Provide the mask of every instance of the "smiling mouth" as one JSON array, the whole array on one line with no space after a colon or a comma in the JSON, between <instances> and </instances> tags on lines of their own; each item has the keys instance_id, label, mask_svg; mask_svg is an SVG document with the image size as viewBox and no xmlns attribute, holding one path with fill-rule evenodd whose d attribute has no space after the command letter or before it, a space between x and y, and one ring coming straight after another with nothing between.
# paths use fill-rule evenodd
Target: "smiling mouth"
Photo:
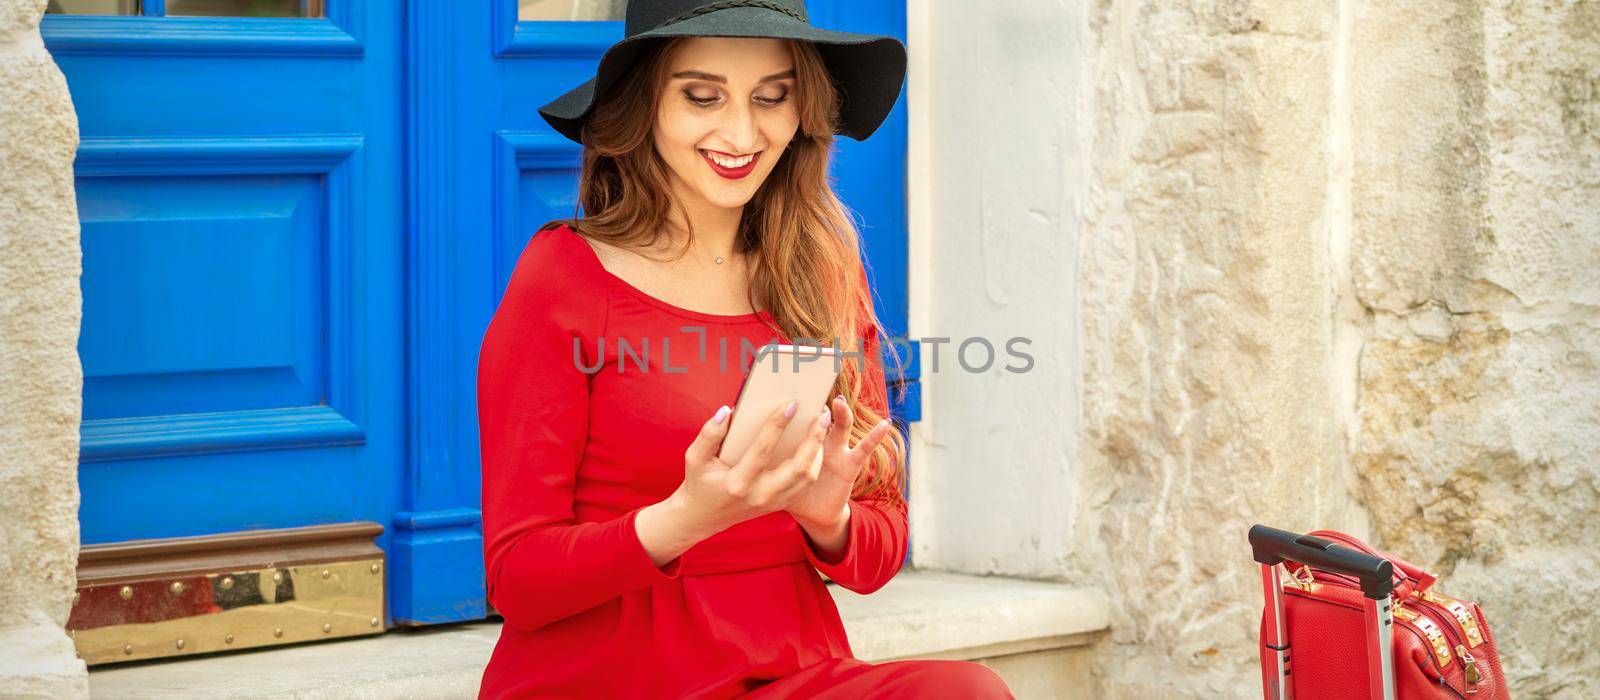
<instances>
[{"instance_id":1,"label":"smiling mouth","mask_svg":"<svg viewBox=\"0 0 1600 700\"><path fill-rule=\"evenodd\" d=\"M752 172L762 152L757 152L736 157L723 153L699 148L699 152L707 163L718 175L728 179L740 179Z\"/></svg>"}]
</instances>

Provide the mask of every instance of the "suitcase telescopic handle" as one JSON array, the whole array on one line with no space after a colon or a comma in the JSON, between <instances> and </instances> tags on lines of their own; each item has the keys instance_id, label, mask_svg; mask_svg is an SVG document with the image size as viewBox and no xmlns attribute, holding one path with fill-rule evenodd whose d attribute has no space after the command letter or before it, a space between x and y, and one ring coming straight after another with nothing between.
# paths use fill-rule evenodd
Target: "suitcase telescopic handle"
<instances>
[{"instance_id":1,"label":"suitcase telescopic handle","mask_svg":"<svg viewBox=\"0 0 1600 700\"><path fill-rule=\"evenodd\" d=\"M1363 593L1368 599L1381 600L1387 599L1393 590L1393 565L1390 561L1318 537L1297 534L1258 524L1251 527L1248 537L1256 562L1269 566L1288 560L1301 563L1323 571L1356 577L1360 582Z\"/></svg>"}]
</instances>

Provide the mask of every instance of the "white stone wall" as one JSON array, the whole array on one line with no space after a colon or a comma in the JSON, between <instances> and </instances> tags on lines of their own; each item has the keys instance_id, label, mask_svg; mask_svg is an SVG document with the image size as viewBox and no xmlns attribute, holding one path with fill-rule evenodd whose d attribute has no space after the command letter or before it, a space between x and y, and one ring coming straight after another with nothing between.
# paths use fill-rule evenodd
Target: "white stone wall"
<instances>
[{"instance_id":1,"label":"white stone wall","mask_svg":"<svg viewBox=\"0 0 1600 700\"><path fill-rule=\"evenodd\" d=\"M77 485L82 379L76 348L81 318L79 229L71 168L78 142L78 124L64 78L39 39L38 22L47 0L0 0L0 697L60 697L87 696L87 673L64 630L73 597L78 550Z\"/></svg>"},{"instance_id":2,"label":"white stone wall","mask_svg":"<svg viewBox=\"0 0 1600 700\"><path fill-rule=\"evenodd\" d=\"M1257 691L1255 632L1261 597L1243 534L1250 523L1346 529L1440 571L1443 590L1485 602L1518 696L1600 696L1597 533L1600 474L1600 3L1236 0L978 3L911 0L913 335L1034 337L1038 364L1029 375L929 374L912 460L914 560L922 567L1062 579L1104 585L1116 606L1113 635L1099 650L1101 692L1117 697L1246 696Z\"/></svg>"},{"instance_id":3,"label":"white stone wall","mask_svg":"<svg viewBox=\"0 0 1600 700\"><path fill-rule=\"evenodd\" d=\"M913 261L909 277L913 292L911 335L949 337L941 347L924 342L922 361L925 415L913 428L914 476L911 480L914 560L921 567L1050 578L1065 569L1074 539L1076 468L1072 459L1079 424L1076 267L1078 263L1078 194L1083 186L1076 105L1080 76L1073 68L1082 11L1054 1L1023 0L1003 3L939 2L912 8L908 93L917 127L911 137ZM1017 348L1035 359L1027 373L1004 370L1027 365L1006 350L1012 337L1026 337L1030 344ZM958 360L963 342L969 367L984 364L983 341L995 348L995 364L982 372L966 371Z\"/></svg>"}]
</instances>

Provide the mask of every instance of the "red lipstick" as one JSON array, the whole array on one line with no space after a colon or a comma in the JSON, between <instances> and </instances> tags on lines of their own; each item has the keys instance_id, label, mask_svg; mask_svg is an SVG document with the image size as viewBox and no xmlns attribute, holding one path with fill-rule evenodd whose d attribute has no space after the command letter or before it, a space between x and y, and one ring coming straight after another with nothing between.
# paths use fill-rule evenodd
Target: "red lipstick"
<instances>
[{"instance_id":1,"label":"red lipstick","mask_svg":"<svg viewBox=\"0 0 1600 700\"><path fill-rule=\"evenodd\" d=\"M727 168L717 163L710 157L705 149L700 149L699 153L712 170L722 177L735 180L740 179L750 174L754 169L761 155L761 151L751 155L750 161L744 165L737 168ZM720 157L733 158L730 154L715 151Z\"/></svg>"}]
</instances>

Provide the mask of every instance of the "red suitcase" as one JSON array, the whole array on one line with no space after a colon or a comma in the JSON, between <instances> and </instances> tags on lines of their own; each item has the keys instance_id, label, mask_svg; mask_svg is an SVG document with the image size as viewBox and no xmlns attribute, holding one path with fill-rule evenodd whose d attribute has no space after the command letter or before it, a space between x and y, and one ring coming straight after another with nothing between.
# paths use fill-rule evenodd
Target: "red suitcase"
<instances>
[{"instance_id":1,"label":"red suitcase","mask_svg":"<svg viewBox=\"0 0 1600 700\"><path fill-rule=\"evenodd\" d=\"M1248 533L1255 561L1260 565L1265 601L1261 630L1261 658L1264 696L1267 700L1332 698L1492 700L1509 699L1494 640L1479 606L1433 591L1435 575L1381 552L1346 534L1325 530L1300 535L1256 524ZM1279 572L1280 564L1288 576L1287 585Z\"/></svg>"}]
</instances>

